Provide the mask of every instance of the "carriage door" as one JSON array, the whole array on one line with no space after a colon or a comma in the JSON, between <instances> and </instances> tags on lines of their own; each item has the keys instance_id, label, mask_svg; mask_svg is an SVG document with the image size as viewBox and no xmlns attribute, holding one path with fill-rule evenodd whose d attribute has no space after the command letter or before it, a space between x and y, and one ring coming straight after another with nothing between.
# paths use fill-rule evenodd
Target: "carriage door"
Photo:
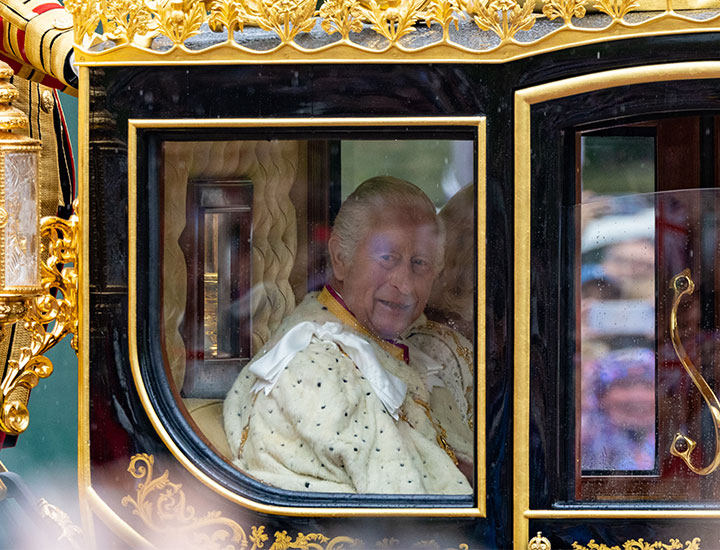
<instances>
[{"instance_id":1,"label":"carriage door","mask_svg":"<svg viewBox=\"0 0 720 550\"><path fill-rule=\"evenodd\" d=\"M576 549L647 548L720 548L720 403L720 116L720 103L711 91L718 87L719 66L694 80L685 80L692 64L676 64L676 79L661 75L661 66L638 68L635 77L618 70L557 83L553 93L543 86L519 92L516 97L516 249L516 378L515 382L516 484L521 489L515 512L516 540L550 541L551 547Z\"/></svg>"}]
</instances>

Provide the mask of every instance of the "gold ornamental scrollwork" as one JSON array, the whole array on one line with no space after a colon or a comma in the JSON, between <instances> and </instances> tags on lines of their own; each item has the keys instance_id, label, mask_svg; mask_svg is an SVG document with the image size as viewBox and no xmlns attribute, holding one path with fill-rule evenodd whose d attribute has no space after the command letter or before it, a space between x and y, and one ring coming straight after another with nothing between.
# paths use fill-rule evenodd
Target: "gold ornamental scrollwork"
<instances>
[{"instance_id":1,"label":"gold ornamental scrollwork","mask_svg":"<svg viewBox=\"0 0 720 550\"><path fill-rule=\"evenodd\" d=\"M667 543L659 541L649 542L641 538L636 540L628 540L621 545L609 546L603 543L599 543L592 539L585 546L577 542L573 542L572 547L573 550L700 550L701 539L696 537L682 544L679 539L672 539Z\"/></svg>"},{"instance_id":2,"label":"gold ornamental scrollwork","mask_svg":"<svg viewBox=\"0 0 720 550\"><path fill-rule=\"evenodd\" d=\"M299 532L294 538L285 531L275 531L273 543L267 544L270 537L265 526L251 526L249 531L233 520L222 516L221 511L210 511L203 515L198 514L193 506L188 503L182 484L170 482L168 470L155 477L153 456L144 453L132 456L127 471L139 481L135 497L127 495L122 499L121 504L132 509L132 513L140 518L147 527L165 539L175 537L173 541L178 548L202 548L208 550L336 550L362 547L362 541L346 536L330 537L317 533L304 534Z\"/></svg>"},{"instance_id":3,"label":"gold ornamental scrollwork","mask_svg":"<svg viewBox=\"0 0 720 550\"><path fill-rule=\"evenodd\" d=\"M148 5L144 2L136 0L114 0L111 2L107 2L105 11L102 15L101 20L106 35L113 40L120 43L132 43L137 36L145 35L155 26L152 22L152 15Z\"/></svg>"},{"instance_id":4,"label":"gold ornamental scrollwork","mask_svg":"<svg viewBox=\"0 0 720 550\"><path fill-rule=\"evenodd\" d=\"M371 23L371 29L388 40L390 44L394 44L401 38L411 33L416 31L415 25L422 16L421 7L425 4L426 0L408 0L400 2L397 6L393 6L384 8L375 0L371 0L365 3L369 6L364 11L366 19Z\"/></svg>"},{"instance_id":5,"label":"gold ornamental scrollwork","mask_svg":"<svg viewBox=\"0 0 720 550\"><path fill-rule=\"evenodd\" d=\"M384 539L369 546L359 539L348 536L329 537L321 533L298 533L294 538L285 530L275 531L271 539L266 527L253 525L248 529L231 519L222 516L221 511L211 511L201 516L189 502L181 484L170 481L168 469L156 478L154 469L155 460L153 455L143 453L131 456L128 471L138 482L135 496L127 495L121 501L122 506L131 508L132 514L140 518L144 525L161 537L164 544L172 547L211 550L345 550L372 548L385 549L400 549L398 539ZM442 548L435 540L422 540L409 547L418 550L436 550ZM445 550L469 550L469 546L464 543Z\"/></svg>"},{"instance_id":6,"label":"gold ornamental scrollwork","mask_svg":"<svg viewBox=\"0 0 720 550\"><path fill-rule=\"evenodd\" d=\"M272 0L247 0L248 14L252 20L263 30L276 32L282 43L292 42L300 33L309 32L314 26L316 22L315 15L315 0L285 0L279 3Z\"/></svg>"},{"instance_id":7,"label":"gold ornamental scrollwork","mask_svg":"<svg viewBox=\"0 0 720 550\"><path fill-rule=\"evenodd\" d=\"M208 21L209 28L215 32L220 32L224 29L228 31L228 40L232 40L235 31L242 31L246 22L242 15L242 5L236 0L212 0L209 5L210 15Z\"/></svg>"},{"instance_id":8,"label":"gold ornamental scrollwork","mask_svg":"<svg viewBox=\"0 0 720 550\"><path fill-rule=\"evenodd\" d=\"M206 18L206 11L204 3L193 0L158 0L156 9L157 19L156 17L157 30L176 44L182 44L189 38L197 34Z\"/></svg>"},{"instance_id":9,"label":"gold ornamental scrollwork","mask_svg":"<svg viewBox=\"0 0 720 550\"><path fill-rule=\"evenodd\" d=\"M553 20L559 17L562 18L566 25L572 26L572 17L580 19L584 17L586 13L586 0L547 0L544 5L542 12L549 20Z\"/></svg>"},{"instance_id":10,"label":"gold ornamental scrollwork","mask_svg":"<svg viewBox=\"0 0 720 550\"><path fill-rule=\"evenodd\" d=\"M522 6L515 0L469 0L466 5L469 13L474 16L474 21L481 30L492 31L503 41L511 40L519 31L529 31L534 25L537 15L533 13L534 7L534 2L526 0Z\"/></svg>"},{"instance_id":11,"label":"gold ornamental scrollwork","mask_svg":"<svg viewBox=\"0 0 720 550\"><path fill-rule=\"evenodd\" d=\"M179 61L185 56L212 58L292 60L311 55L318 59L402 59L416 54L431 59L508 60L585 43L647 35L716 30L720 19L720 0L697 16L681 11L692 7L688 0L666 0L664 8L638 20L628 20L627 15L643 8L643 0L469 0L325 0L317 10L315 0L115 0L66 0L65 6L74 18L75 43L83 60L149 60L157 56ZM276 45L268 48L266 39L253 48L254 35L250 40L240 39L236 33L246 33L249 26L271 33L277 38ZM190 45L185 42L202 31L204 23L215 33L225 33L224 40L205 31L204 40ZM554 25L535 26L537 18L548 18ZM593 23L577 24L595 10ZM158 49L149 48L158 35L168 40L158 42ZM339 39L328 41L327 37L339 34ZM105 42L101 49L92 49L101 42ZM310 39L297 40L306 33ZM430 29L423 33L417 32L423 27Z\"/></svg>"},{"instance_id":12,"label":"gold ornamental scrollwork","mask_svg":"<svg viewBox=\"0 0 720 550\"><path fill-rule=\"evenodd\" d=\"M354 1L350 2L343 0L326 0L322 5L318 13L321 20L321 28L329 35L340 33L342 41L348 41L350 36L350 32L360 33L363 28L364 12L359 1Z\"/></svg>"},{"instance_id":13,"label":"gold ornamental scrollwork","mask_svg":"<svg viewBox=\"0 0 720 550\"><path fill-rule=\"evenodd\" d=\"M615 20L620 20L626 16L629 12L638 8L640 3L635 0L599 0L596 5L597 9L613 18Z\"/></svg>"},{"instance_id":14,"label":"gold ornamental scrollwork","mask_svg":"<svg viewBox=\"0 0 720 550\"><path fill-rule=\"evenodd\" d=\"M44 354L70 333L77 336L78 327L77 304L78 282L76 267L77 259L78 217L74 214L68 221L54 216L41 219L42 261L40 265L42 293L30 302L24 325L31 337L30 346L21 349L19 359L8 361L5 375L0 386L0 397L2 404L0 411L0 429L11 435L17 435L27 428L29 421L29 413L26 405L22 399L15 397L20 389L30 390L38 384L39 379L48 377L53 371L52 363ZM73 338L71 345L77 353L77 339Z\"/></svg>"},{"instance_id":15,"label":"gold ornamental scrollwork","mask_svg":"<svg viewBox=\"0 0 720 550\"><path fill-rule=\"evenodd\" d=\"M439 0L432 0L429 4L425 13L426 23L429 29L433 23L439 24L443 30L443 41L449 41L450 37L450 29L453 25L457 31L459 28L459 20L465 16L462 13L462 8L458 0L451 0L447 1Z\"/></svg>"}]
</instances>

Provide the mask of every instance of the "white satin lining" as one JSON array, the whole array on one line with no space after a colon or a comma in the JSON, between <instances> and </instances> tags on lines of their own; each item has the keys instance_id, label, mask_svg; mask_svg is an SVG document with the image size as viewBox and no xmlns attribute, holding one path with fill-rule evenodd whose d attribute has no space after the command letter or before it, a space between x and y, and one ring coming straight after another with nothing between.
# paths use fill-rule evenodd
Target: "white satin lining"
<instances>
[{"instance_id":1,"label":"white satin lining","mask_svg":"<svg viewBox=\"0 0 720 550\"><path fill-rule=\"evenodd\" d=\"M390 415L396 420L406 394L407 388L405 383L385 370L378 361L371 344L363 338L345 330L342 324L331 322L322 324L306 321L298 324L291 329L271 348L260 358L254 361L248 368L258 379L252 387L254 394L264 390L266 395L275 387L284 369L297 353L307 348L315 336L316 340L334 343L348 355L366 379Z\"/></svg>"}]
</instances>

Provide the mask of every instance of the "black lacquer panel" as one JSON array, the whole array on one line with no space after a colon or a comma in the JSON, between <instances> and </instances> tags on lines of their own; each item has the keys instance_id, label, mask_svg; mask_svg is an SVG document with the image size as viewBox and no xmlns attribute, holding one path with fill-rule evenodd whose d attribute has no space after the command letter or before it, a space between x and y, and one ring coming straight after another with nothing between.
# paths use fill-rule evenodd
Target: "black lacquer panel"
<instances>
[{"instance_id":1,"label":"black lacquer panel","mask_svg":"<svg viewBox=\"0 0 720 550\"><path fill-rule=\"evenodd\" d=\"M487 519L365 519L279 518L246 511L227 502L187 475L184 484L204 491L206 500L232 517L252 518L272 528L323 532L329 536L352 534L372 543L385 537L403 540L401 544L434 539L443 547L466 541L471 547L506 548L512 547L513 468L513 218L514 146L513 91L524 87L596 71L642 64L719 58L718 35L627 40L566 50L502 65L454 64L140 67L91 69L91 85L107 94L102 107L112 114L112 124L91 130L90 198L94 216L91 237L91 414L104 419L90 428L96 472L122 456L142 451L172 460L147 418L132 383L127 338L127 273L119 268L127 263L127 171L121 159L126 155L128 119L217 118L428 117L487 116L486 168L487 172L486 449ZM531 391L531 507L548 508L573 496L572 458L559 438L573 431L573 413L567 405L573 386L573 366L560 352L573 335L561 329L573 302L564 268L574 243L565 239L563 207L572 203L571 189L558 183L573 181L567 141L577 128L679 112L720 111L718 81L700 81L623 87L546 103L533 108ZM265 502L297 505L454 506L467 504L464 499L335 497L278 491L244 478L196 437L184 417L169 405L175 398L166 381L159 349L160 308L156 262L161 244L157 226L158 190L149 176L155 170L141 154L155 147L150 135L140 132L138 143L138 341L140 364L152 398L165 405L156 409L168 432L184 435L176 440L184 454L223 486ZM660 522L532 521L530 534L541 528L559 548L592 539L618 543L641 533L647 540L657 523L657 540L685 536ZM179 466L171 475L183 474Z\"/></svg>"},{"instance_id":2,"label":"black lacquer panel","mask_svg":"<svg viewBox=\"0 0 720 550\"><path fill-rule=\"evenodd\" d=\"M251 67L136 69L107 68L93 73L93 85L106 90L105 106L114 114L115 124L111 137L126 144L127 120L151 118L245 118L329 116L460 116L485 114L483 87L471 81L478 69L467 72L442 65L416 67L411 71L389 66L365 66L349 80L345 67ZM138 136L137 304L139 363L152 401L166 405L155 407L161 422L171 434L184 434L176 439L183 453L214 479L238 493L267 503L309 506L472 506L467 497L385 497L294 494L270 488L244 477L207 447L172 405L176 397L167 384L159 345L160 308L157 260L161 244L157 227L158 189L147 175L157 173L152 160L142 155L157 145L141 131ZM412 542L434 539L442 532L442 544L486 539L492 547L507 529L510 515L508 507L497 507L488 514L499 527L478 527L476 520L331 520L275 519L259 516L268 528L309 530L308 523L326 534L367 534L367 539L398 538ZM97 396L107 400L108 390L122 386L118 379L131 380L127 349L111 355L112 339L108 334L126 334L127 297L123 291L113 296L118 313L98 320L104 327L94 347L108 374L94 377L91 385L97 388ZM117 407L109 415L114 426L127 428L125 432L111 437L130 454L140 451L168 457L149 423L132 386L123 389L128 395L125 407ZM127 200L127 190L102 178L98 169L91 178L91 196L101 203L112 195L117 202ZM107 232L120 242L127 242L127 230L106 224ZM107 248L102 232L91 239L91 248L99 253ZM499 470L506 461L495 459L491 479L508 474ZM106 286L101 269L93 277L94 289ZM103 306L110 298L100 292L93 292L93 300ZM413 136L439 138L438 132L421 129ZM122 424L125 416L131 417L141 433ZM500 441L508 431L506 427L501 433L490 436L499 439L495 449L504 449ZM258 132L257 139L271 133L251 129L245 136ZM343 85L355 88L352 96L342 93ZM459 132L443 129L446 138L451 138ZM91 135L91 141L107 137L106 133ZM127 177L120 170L115 179L123 180ZM176 139L187 139L187 135L178 134ZM164 137L175 139L171 131ZM199 485L190 479L188 486ZM304 137L314 137L311 130Z\"/></svg>"}]
</instances>

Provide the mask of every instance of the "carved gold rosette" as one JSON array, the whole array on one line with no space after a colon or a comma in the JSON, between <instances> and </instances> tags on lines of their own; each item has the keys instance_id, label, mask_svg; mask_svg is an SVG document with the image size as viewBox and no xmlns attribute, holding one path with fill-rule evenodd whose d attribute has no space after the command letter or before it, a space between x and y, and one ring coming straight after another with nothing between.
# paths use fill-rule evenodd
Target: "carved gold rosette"
<instances>
[{"instance_id":1,"label":"carved gold rosette","mask_svg":"<svg viewBox=\"0 0 720 550\"><path fill-rule=\"evenodd\" d=\"M2 406L0 410L0 429L11 435L17 435L28 427L29 415L26 403L14 397L19 388L31 389L37 385L40 378L47 378L53 371L52 363L44 354L68 334L77 335L78 326L77 307L78 282L76 269L77 257L78 218L74 214L68 221L53 216L41 219L41 237L42 247L41 278L42 294L31 300L28 311L25 315L25 327L31 335L31 345L21 350L19 360L8 362L6 372L0 385L0 397ZM72 345L77 352L77 341L73 338Z\"/></svg>"},{"instance_id":2,"label":"carved gold rosette","mask_svg":"<svg viewBox=\"0 0 720 550\"><path fill-rule=\"evenodd\" d=\"M494 61L502 61L577 44L647 34L675 33L682 28L692 31L717 31L720 25L720 1L707 0L701 13L681 12L693 6L686 0L523 0L325 0L316 11L316 0L204 0L116 0L112 2L97 2L93 0L66 0L65 5L74 18L75 40L82 53L79 60L101 59L128 50L114 60L145 61L157 56L176 61L182 56L222 56L231 53L236 57L288 59L311 55L315 60L365 58L391 52L398 58L414 54L441 59L487 58ZM274 39L274 46L253 47L253 38ZM637 17L642 1L656 11ZM213 33L204 32L205 42L191 40L203 31L205 23ZM539 18L549 20L540 28L535 27ZM584 23L591 11L595 20ZM98 28L104 29L102 36L95 33Z\"/></svg>"},{"instance_id":3,"label":"carved gold rosette","mask_svg":"<svg viewBox=\"0 0 720 550\"><path fill-rule=\"evenodd\" d=\"M139 481L135 496L128 495L121 500L122 505L131 509L133 515L138 516L145 526L161 538L165 546L181 548L202 548L206 550L343 550L373 548L382 549L400 549L399 541L395 539L384 539L370 545L361 540L348 536L329 537L320 533L298 533L293 537L285 530L273 532L272 543L265 526L252 526L248 529L231 519L222 516L221 511L210 511L201 516L189 502L181 484L170 482L168 469L156 478L154 470L154 456L144 453L132 456L127 471ZM424 540L412 545L418 550L442 548L435 540ZM467 543L446 550L469 550Z\"/></svg>"},{"instance_id":4,"label":"carved gold rosette","mask_svg":"<svg viewBox=\"0 0 720 550\"><path fill-rule=\"evenodd\" d=\"M635 540L635 539L626 541L620 546L609 546L602 543L598 543L592 538L585 546L574 541L572 545L573 550L700 550L700 538L697 537L682 544L679 539L672 539L667 543L659 541L650 542L646 541L642 538Z\"/></svg>"},{"instance_id":5,"label":"carved gold rosette","mask_svg":"<svg viewBox=\"0 0 720 550\"><path fill-rule=\"evenodd\" d=\"M542 535L542 532L538 532L536 536L531 539L528 544L528 550L551 550L551 543L547 538Z\"/></svg>"}]
</instances>

